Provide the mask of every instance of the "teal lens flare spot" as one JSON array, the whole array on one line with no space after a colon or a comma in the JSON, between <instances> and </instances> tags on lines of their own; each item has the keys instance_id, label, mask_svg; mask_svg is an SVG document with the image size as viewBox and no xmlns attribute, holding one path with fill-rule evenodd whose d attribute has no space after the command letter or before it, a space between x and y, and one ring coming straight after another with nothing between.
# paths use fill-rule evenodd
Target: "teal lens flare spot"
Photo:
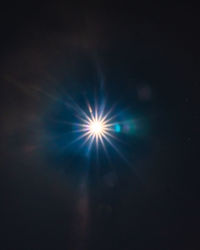
<instances>
[{"instance_id":1,"label":"teal lens flare spot","mask_svg":"<svg viewBox=\"0 0 200 250\"><path fill-rule=\"evenodd\" d=\"M119 133L121 130L121 128L119 124L115 124L115 132Z\"/></svg>"}]
</instances>

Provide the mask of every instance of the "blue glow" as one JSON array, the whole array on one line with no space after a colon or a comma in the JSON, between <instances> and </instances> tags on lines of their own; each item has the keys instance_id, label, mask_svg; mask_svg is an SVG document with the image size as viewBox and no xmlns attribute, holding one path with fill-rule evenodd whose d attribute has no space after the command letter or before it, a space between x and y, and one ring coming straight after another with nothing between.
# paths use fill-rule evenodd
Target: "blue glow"
<instances>
[{"instance_id":1,"label":"blue glow","mask_svg":"<svg viewBox=\"0 0 200 250\"><path fill-rule=\"evenodd\" d=\"M115 126L115 130L118 134L121 130L121 128L119 124L116 124Z\"/></svg>"}]
</instances>

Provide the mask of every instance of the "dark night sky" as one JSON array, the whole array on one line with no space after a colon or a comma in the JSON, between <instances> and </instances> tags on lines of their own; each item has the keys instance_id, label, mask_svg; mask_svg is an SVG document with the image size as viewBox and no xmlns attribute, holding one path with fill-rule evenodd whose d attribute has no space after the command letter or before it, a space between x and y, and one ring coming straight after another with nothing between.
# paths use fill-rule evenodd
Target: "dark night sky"
<instances>
[{"instance_id":1,"label":"dark night sky","mask_svg":"<svg viewBox=\"0 0 200 250\"><path fill-rule=\"evenodd\" d=\"M109 5L105 6L84 4L73 5L64 1L44 2L28 1L25 5L7 3L1 7L1 23L0 70L1 85L0 98L2 110L1 121L0 200L0 228L1 232L0 249L73 249L116 249L124 250L141 249L199 249L199 193L199 167L198 154L200 134L200 109L199 102L200 76L199 72L200 44L199 28L200 20L198 7L190 3L156 4L143 2L126 6ZM128 144L127 156L132 164L131 169L113 155L111 166L105 161L100 162L102 172L98 175L90 170L88 179L87 192L81 187L86 175L85 167L89 162L84 156L66 149L65 153L58 153L59 141L48 141L50 135L63 130L51 121L56 116L64 116L63 107L52 96L63 99L66 92L78 99L84 94L91 95L98 89L100 81L104 83L105 91L110 103L118 102L120 107L128 107L129 113L137 117L139 126L138 134L131 137L121 136ZM91 159L90 167L96 165ZM69 120L70 115L66 112Z\"/></svg>"}]
</instances>

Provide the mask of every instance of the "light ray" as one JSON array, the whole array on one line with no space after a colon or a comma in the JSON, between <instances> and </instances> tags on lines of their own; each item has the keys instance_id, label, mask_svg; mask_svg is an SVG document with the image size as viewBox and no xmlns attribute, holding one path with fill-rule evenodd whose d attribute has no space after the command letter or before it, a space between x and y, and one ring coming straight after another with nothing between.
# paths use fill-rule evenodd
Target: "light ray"
<instances>
[{"instance_id":1,"label":"light ray","mask_svg":"<svg viewBox=\"0 0 200 250\"><path fill-rule=\"evenodd\" d=\"M84 111L79 107L81 106L76 105L78 114L75 116L79 119L79 123L75 123L76 128L75 132L81 133L75 141L83 140L81 147L87 145L88 143L87 152L89 152L94 144L97 154L100 146L101 146L107 157L110 158L108 152L106 145L107 144L113 148L120 156L122 158L126 161L125 157L123 155L115 144L115 142L120 140L115 134L115 125L119 123L114 120L119 116L120 113L113 114L114 106L110 108L106 113L105 108L105 102L102 102L98 108L96 101L94 107L94 109L86 99L86 106L88 110Z\"/></svg>"},{"instance_id":2,"label":"light ray","mask_svg":"<svg viewBox=\"0 0 200 250\"><path fill-rule=\"evenodd\" d=\"M101 105L99 109L96 102L95 101L95 106L93 109L92 107L88 101L86 101L86 105L88 109L87 113L81 109L79 105L75 104L78 112L79 113L75 115L79 119L80 123L75 123L77 128L76 128L75 132L79 133L83 133L74 141L77 141L83 139L84 139L82 146L89 142L89 151L95 141L96 148L98 151L99 143L103 148L106 152L106 146L104 141L105 137L112 138L116 139L112 132L114 132L113 125L114 124L113 119L110 115L113 109L113 107L107 112L105 114L105 105L104 101ZM109 122L112 121L112 123Z\"/></svg>"}]
</instances>

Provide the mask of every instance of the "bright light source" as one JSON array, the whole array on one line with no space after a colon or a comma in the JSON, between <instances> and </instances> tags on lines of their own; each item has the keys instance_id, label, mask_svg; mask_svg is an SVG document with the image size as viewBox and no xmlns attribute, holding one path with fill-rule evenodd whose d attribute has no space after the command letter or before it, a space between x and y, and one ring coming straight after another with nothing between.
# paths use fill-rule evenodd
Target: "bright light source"
<instances>
[{"instance_id":1,"label":"bright light source","mask_svg":"<svg viewBox=\"0 0 200 250\"><path fill-rule=\"evenodd\" d=\"M86 113L86 112L81 110L81 115L83 116L79 116L81 123L78 123L78 128L77 132L81 132L81 135L76 139L78 140L82 138L84 138L84 145L88 140L89 144L89 150L95 140L97 147L100 141L105 150L105 142L103 141L107 141L110 144L112 144L111 140L111 137L114 138L114 136L112 132L114 131L113 128L114 124L112 121L114 117L110 116L109 116L111 111L110 111L105 114L104 115L104 110L103 108L99 110L96 106L93 111L92 107L91 107L88 103L88 111L90 112Z\"/></svg>"},{"instance_id":2,"label":"bright light source","mask_svg":"<svg viewBox=\"0 0 200 250\"><path fill-rule=\"evenodd\" d=\"M112 140L116 140L117 139L114 133L119 132L120 132L120 125L118 125L117 130L117 132L115 128L116 123L114 121L117 115L117 114L112 115L112 112L113 108L112 108L107 112L105 112L105 107L104 103L99 106L99 108L96 104L93 109L89 103L87 103L88 108L89 109L85 111L78 107L79 114L77 116L80 121L79 123L76 123L77 128L76 132L81 133L76 139L75 141L83 140L82 146L86 144L88 141L88 152L89 152L91 148L95 143L98 150L99 146L100 145L101 145L106 153L107 155L108 153L106 149L106 143L107 143L116 151L120 154L121 154Z\"/></svg>"},{"instance_id":3,"label":"bright light source","mask_svg":"<svg viewBox=\"0 0 200 250\"><path fill-rule=\"evenodd\" d=\"M127 161L117 146L116 140L120 141L119 140L116 135L116 133L120 133L122 128L120 124L116 122L116 118L118 117L120 113L113 113L113 106L106 112L105 107L105 102L102 102L98 105L96 100L93 108L86 99L87 105L87 109L82 109L79 105L75 103L74 108L76 112L76 116L79 121L74 123L76 130L77 136L73 143L78 142L78 141L82 142L80 146L86 150L87 154L93 152L92 148L94 145L94 149L98 155L102 147L105 152L107 157L109 158L109 153L107 149L107 144L112 148L127 162Z\"/></svg>"},{"instance_id":4,"label":"bright light source","mask_svg":"<svg viewBox=\"0 0 200 250\"><path fill-rule=\"evenodd\" d=\"M89 125L89 129L91 134L94 135L99 136L103 134L104 132L104 123L101 121L91 121Z\"/></svg>"}]
</instances>

